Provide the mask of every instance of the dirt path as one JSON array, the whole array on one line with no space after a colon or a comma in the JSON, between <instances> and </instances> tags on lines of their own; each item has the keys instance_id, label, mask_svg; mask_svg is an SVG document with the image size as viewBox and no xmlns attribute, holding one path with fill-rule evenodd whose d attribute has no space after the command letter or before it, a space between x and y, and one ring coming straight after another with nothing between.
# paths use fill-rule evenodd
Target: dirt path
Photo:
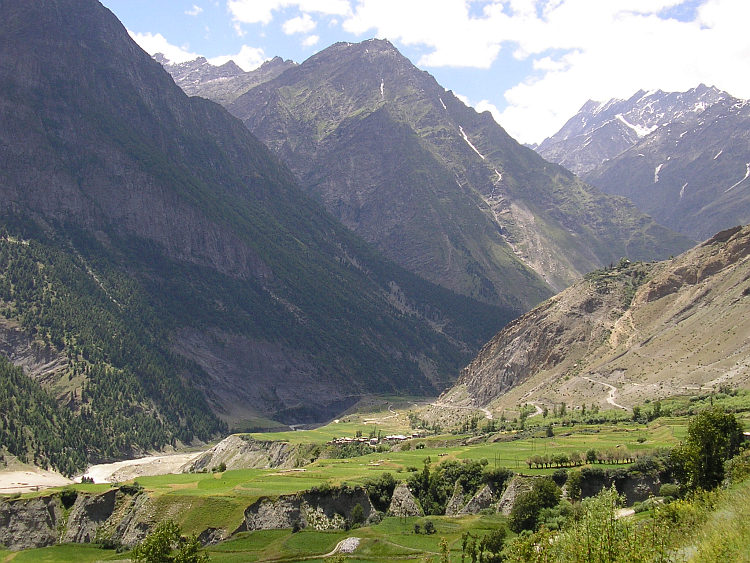
<instances>
[{"instance_id":1,"label":"dirt path","mask_svg":"<svg viewBox=\"0 0 750 563\"><path fill-rule=\"evenodd\" d=\"M388 409L391 414L387 416L379 418L370 418L364 419L364 424L377 424L383 421L395 418L398 416L398 412L394 411L392 406L389 402Z\"/></svg>"},{"instance_id":2,"label":"dirt path","mask_svg":"<svg viewBox=\"0 0 750 563\"><path fill-rule=\"evenodd\" d=\"M434 402L429 404L432 406L442 408L449 408L463 410L469 410L474 411L478 410L482 411L485 416L486 420L493 420L493 414L489 409L485 408L466 406L453 405L439 402Z\"/></svg>"},{"instance_id":3,"label":"dirt path","mask_svg":"<svg viewBox=\"0 0 750 563\"><path fill-rule=\"evenodd\" d=\"M627 411L632 411L632 409L626 406L619 404L615 401L615 397L617 392L617 388L610 384L604 382L598 381L586 376L580 376L581 378L594 383L605 386L609 389L609 394L606 400L609 404L615 407L620 408Z\"/></svg>"},{"instance_id":4,"label":"dirt path","mask_svg":"<svg viewBox=\"0 0 750 563\"><path fill-rule=\"evenodd\" d=\"M534 417L543 414L543 409L539 404L539 403L533 401L528 403L535 407L536 411L532 414L529 415L528 418Z\"/></svg>"}]
</instances>

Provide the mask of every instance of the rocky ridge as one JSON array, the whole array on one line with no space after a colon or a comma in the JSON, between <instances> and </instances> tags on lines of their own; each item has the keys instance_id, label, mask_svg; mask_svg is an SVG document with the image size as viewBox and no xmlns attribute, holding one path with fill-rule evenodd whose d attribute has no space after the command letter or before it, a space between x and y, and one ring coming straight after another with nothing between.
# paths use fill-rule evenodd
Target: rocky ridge
<instances>
[{"instance_id":1,"label":"rocky ridge","mask_svg":"<svg viewBox=\"0 0 750 563\"><path fill-rule=\"evenodd\" d=\"M162 65L173 78L178 86L189 95L207 98L222 104L229 104L253 87L273 79L289 68L296 66L295 62L276 57L266 61L259 67L247 72L231 61L218 66L212 64L202 56L194 60L181 63L172 63L158 52L153 58Z\"/></svg>"},{"instance_id":2,"label":"rocky ridge","mask_svg":"<svg viewBox=\"0 0 750 563\"><path fill-rule=\"evenodd\" d=\"M584 403L626 409L647 400L723 385L746 387L750 384L750 344L745 336L750 333L750 227L738 227L720 233L677 258L659 263L623 263L588 275L585 279L516 320L495 336L463 371L456 386L439 399L441 403L488 408L496 411L527 403L551 406L565 401L570 407Z\"/></svg>"},{"instance_id":3,"label":"rocky ridge","mask_svg":"<svg viewBox=\"0 0 750 563\"><path fill-rule=\"evenodd\" d=\"M713 87L701 85L686 92L638 91L628 99L611 99L605 102L588 101L581 108L559 131L538 145L535 150L549 161L558 163L585 179L600 166L636 144L646 136L664 126L701 114L705 109L731 96Z\"/></svg>"}]
</instances>

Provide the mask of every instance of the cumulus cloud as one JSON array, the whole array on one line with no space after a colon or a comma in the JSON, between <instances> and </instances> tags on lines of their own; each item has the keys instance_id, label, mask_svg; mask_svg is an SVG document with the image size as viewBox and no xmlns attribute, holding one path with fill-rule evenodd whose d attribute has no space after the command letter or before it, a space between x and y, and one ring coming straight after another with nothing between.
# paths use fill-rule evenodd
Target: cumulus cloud
<instances>
[{"instance_id":1,"label":"cumulus cloud","mask_svg":"<svg viewBox=\"0 0 750 563\"><path fill-rule=\"evenodd\" d=\"M349 0L228 0L227 6L234 20L239 23L256 23L269 24L273 18L273 13L285 8L294 7L305 13L317 13L329 15L344 16L351 12Z\"/></svg>"},{"instance_id":2,"label":"cumulus cloud","mask_svg":"<svg viewBox=\"0 0 750 563\"><path fill-rule=\"evenodd\" d=\"M154 34L150 33L139 33L128 30L128 32L134 41L145 51L151 55L158 53L162 53L171 63L178 63L193 60L200 55L189 51L187 46L181 47L171 44L164 36L159 33Z\"/></svg>"},{"instance_id":3,"label":"cumulus cloud","mask_svg":"<svg viewBox=\"0 0 750 563\"><path fill-rule=\"evenodd\" d=\"M233 55L222 55L208 59L211 64L220 65L232 60L245 71L253 70L259 67L267 58L262 48L252 47L247 45L243 45L238 53Z\"/></svg>"},{"instance_id":4,"label":"cumulus cloud","mask_svg":"<svg viewBox=\"0 0 750 563\"><path fill-rule=\"evenodd\" d=\"M302 45L305 47L311 47L315 45L319 42L320 38L318 35L311 35L307 37L302 41Z\"/></svg>"},{"instance_id":5,"label":"cumulus cloud","mask_svg":"<svg viewBox=\"0 0 750 563\"><path fill-rule=\"evenodd\" d=\"M490 66L500 51L501 39L495 32L495 20L490 17L473 18L469 12L469 3L463 0L442 0L438 6L433 0L360 0L351 16L344 21L343 26L346 31L359 35L374 31L378 37L385 37L405 45L423 45L433 49L416 63L422 66L452 66L486 68Z\"/></svg>"},{"instance_id":6,"label":"cumulus cloud","mask_svg":"<svg viewBox=\"0 0 750 563\"><path fill-rule=\"evenodd\" d=\"M316 22L312 19L310 15L306 13L302 15L288 20L282 25L283 32L288 35L299 33L307 33L316 28Z\"/></svg>"}]
</instances>

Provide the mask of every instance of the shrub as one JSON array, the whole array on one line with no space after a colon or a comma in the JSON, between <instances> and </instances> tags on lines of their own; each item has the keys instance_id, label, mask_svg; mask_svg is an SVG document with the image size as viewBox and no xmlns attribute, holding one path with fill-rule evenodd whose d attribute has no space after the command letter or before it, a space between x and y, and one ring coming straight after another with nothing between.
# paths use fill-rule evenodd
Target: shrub
<instances>
[{"instance_id":1,"label":"shrub","mask_svg":"<svg viewBox=\"0 0 750 563\"><path fill-rule=\"evenodd\" d=\"M552 480L554 481L557 486L562 487L566 483L568 476L568 472L565 468L560 468L555 471L552 476Z\"/></svg>"},{"instance_id":2,"label":"shrub","mask_svg":"<svg viewBox=\"0 0 750 563\"><path fill-rule=\"evenodd\" d=\"M670 483L666 483L660 486L659 492L659 496L666 497L678 498L680 493L680 489L678 485Z\"/></svg>"},{"instance_id":3,"label":"shrub","mask_svg":"<svg viewBox=\"0 0 750 563\"><path fill-rule=\"evenodd\" d=\"M60 496L61 501L65 509L70 509L76 501L78 493L75 489L66 488L61 491Z\"/></svg>"},{"instance_id":4,"label":"shrub","mask_svg":"<svg viewBox=\"0 0 750 563\"><path fill-rule=\"evenodd\" d=\"M181 563L206 563L210 560L208 554L199 552L200 544L194 535L189 538L182 538L180 526L170 520L159 524L132 552L131 557L135 563L147 563L177 561Z\"/></svg>"}]
</instances>

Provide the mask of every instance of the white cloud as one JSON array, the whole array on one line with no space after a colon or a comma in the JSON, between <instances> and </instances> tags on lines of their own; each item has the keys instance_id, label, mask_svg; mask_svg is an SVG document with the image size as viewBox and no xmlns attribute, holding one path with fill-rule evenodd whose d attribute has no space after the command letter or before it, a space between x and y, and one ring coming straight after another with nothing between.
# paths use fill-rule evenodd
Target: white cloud
<instances>
[{"instance_id":1,"label":"white cloud","mask_svg":"<svg viewBox=\"0 0 750 563\"><path fill-rule=\"evenodd\" d=\"M461 0L442 0L437 8L434 0L360 0L351 16L344 21L343 26L346 31L359 35L375 31L375 36L388 38L406 45L423 45L433 49L416 63L424 66L447 66L488 68L499 52L501 39L494 31L494 21L489 18L470 18L468 2Z\"/></svg>"},{"instance_id":2,"label":"white cloud","mask_svg":"<svg viewBox=\"0 0 750 563\"><path fill-rule=\"evenodd\" d=\"M253 70L259 67L267 58L262 48L251 47L247 45L243 45L238 53L233 55L222 55L208 59L211 64L220 65L232 60L245 71Z\"/></svg>"},{"instance_id":3,"label":"white cloud","mask_svg":"<svg viewBox=\"0 0 750 563\"><path fill-rule=\"evenodd\" d=\"M191 16L197 16L203 12L203 8L199 6L194 4L191 9L185 11L185 14Z\"/></svg>"},{"instance_id":4,"label":"white cloud","mask_svg":"<svg viewBox=\"0 0 750 563\"><path fill-rule=\"evenodd\" d=\"M317 13L329 15L344 16L351 12L349 0L228 0L227 6L234 20L239 23L256 23L269 24L273 18L273 12L290 7L295 7L306 13Z\"/></svg>"},{"instance_id":5,"label":"white cloud","mask_svg":"<svg viewBox=\"0 0 750 563\"><path fill-rule=\"evenodd\" d=\"M315 45L319 42L320 38L318 35L311 35L307 37L302 41L302 45L305 47L311 47Z\"/></svg>"},{"instance_id":6,"label":"white cloud","mask_svg":"<svg viewBox=\"0 0 750 563\"><path fill-rule=\"evenodd\" d=\"M307 33L315 29L316 23L309 14L306 13L302 15L288 20L282 25L283 32L288 35L299 33Z\"/></svg>"},{"instance_id":7,"label":"white cloud","mask_svg":"<svg viewBox=\"0 0 750 563\"><path fill-rule=\"evenodd\" d=\"M181 47L171 44L164 36L159 33L154 34L150 33L139 33L128 30L128 32L133 39L142 49L151 55L158 53L162 53L171 63L178 63L193 60L200 55L189 51L187 46Z\"/></svg>"}]
</instances>

